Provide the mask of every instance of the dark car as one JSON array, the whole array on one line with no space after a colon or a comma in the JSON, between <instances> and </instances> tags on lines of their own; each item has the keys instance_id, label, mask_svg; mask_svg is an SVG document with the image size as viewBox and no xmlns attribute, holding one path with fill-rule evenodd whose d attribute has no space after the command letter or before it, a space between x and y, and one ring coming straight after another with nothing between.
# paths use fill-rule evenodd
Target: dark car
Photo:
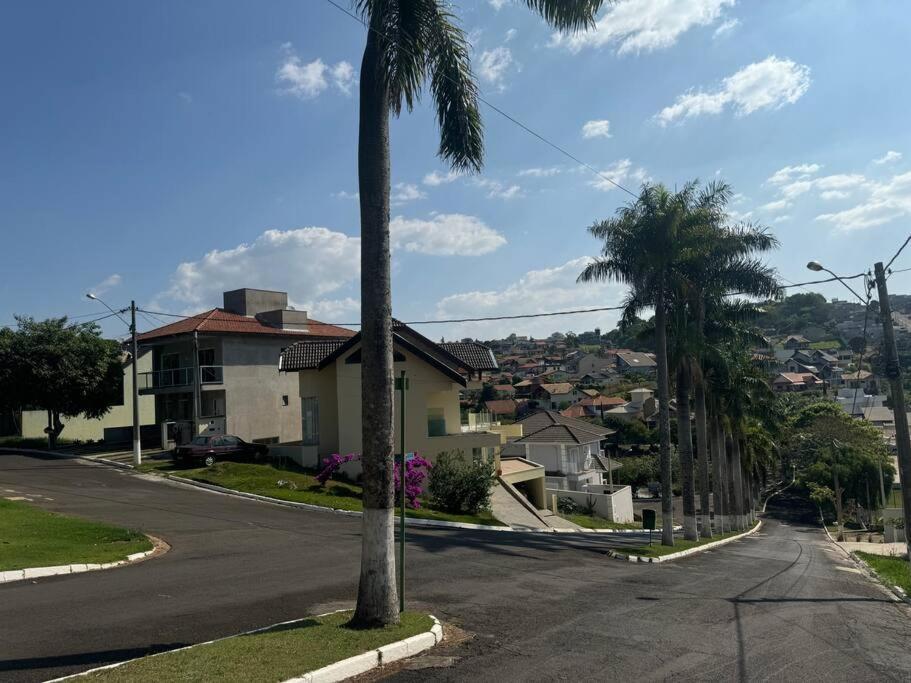
<instances>
[{"instance_id":1,"label":"dark car","mask_svg":"<svg viewBox=\"0 0 911 683\"><path fill-rule=\"evenodd\" d=\"M265 458L268 454L268 447L264 444L250 443L232 435L202 435L194 438L188 443L180 445L174 449L174 460L180 464L187 464L199 462L209 466L220 460L259 460Z\"/></svg>"}]
</instances>

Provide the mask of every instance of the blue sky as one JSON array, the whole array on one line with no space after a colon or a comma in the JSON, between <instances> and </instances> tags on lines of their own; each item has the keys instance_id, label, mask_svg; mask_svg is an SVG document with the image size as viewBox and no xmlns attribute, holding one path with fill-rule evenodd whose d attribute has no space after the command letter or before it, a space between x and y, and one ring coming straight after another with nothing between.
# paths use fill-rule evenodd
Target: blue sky
<instances>
[{"instance_id":1,"label":"blue sky","mask_svg":"<svg viewBox=\"0 0 911 683\"><path fill-rule=\"evenodd\" d=\"M295 305L328 322L358 320L357 77L365 28L322 0L286 2L16 2L6 4L0 32L0 60L5 106L0 109L0 223L3 236L0 325L19 313L38 317L105 312L83 295L93 289L114 307L134 299L151 310L187 313L219 305L221 290L248 286L287 290ZM596 31L560 38L521 3L508 0L465 0L456 9L473 44L473 63L485 98L630 189L649 178L672 186L693 178L728 180L737 192L734 214L770 226L783 244L770 261L792 282L814 278L803 266L812 257L841 273L856 273L889 258L910 230L911 192L908 73L911 14L902 2L711 0L625 0L602 12ZM623 291L612 285L574 285L574 277L599 246L584 231L629 198L484 106L487 153L483 175L453 179L435 156L438 138L427 96L416 110L392 124L394 305L398 318L415 319L525 313L616 304ZM432 336L487 336L613 326L614 316L595 314L557 319L421 328ZM891 278L893 292L909 292L911 272ZM816 289L832 297L847 294L834 284ZM106 333L122 334L120 322L105 321ZM911 266L911 251L895 265Z\"/></svg>"}]
</instances>

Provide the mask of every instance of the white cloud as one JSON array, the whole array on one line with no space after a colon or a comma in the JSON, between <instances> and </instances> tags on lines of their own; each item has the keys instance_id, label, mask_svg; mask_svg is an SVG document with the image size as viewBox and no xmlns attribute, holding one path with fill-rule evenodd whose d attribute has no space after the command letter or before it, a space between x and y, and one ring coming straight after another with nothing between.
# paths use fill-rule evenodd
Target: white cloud
<instances>
[{"instance_id":1,"label":"white cloud","mask_svg":"<svg viewBox=\"0 0 911 683\"><path fill-rule=\"evenodd\" d=\"M789 215L782 215L775 217L772 221L773 224L777 224L785 222L791 220L791 216Z\"/></svg>"},{"instance_id":2,"label":"white cloud","mask_svg":"<svg viewBox=\"0 0 911 683\"><path fill-rule=\"evenodd\" d=\"M390 223L392 247L411 252L435 255L480 255L492 252L507 243L505 237L476 217L460 214L436 214L427 220L415 219L407 219L401 216L395 217Z\"/></svg>"},{"instance_id":3,"label":"white cloud","mask_svg":"<svg viewBox=\"0 0 911 683\"><path fill-rule=\"evenodd\" d=\"M340 90L347 95L351 95L351 88L355 81L355 72L353 66L346 61L340 61L331 70L333 81L336 86Z\"/></svg>"},{"instance_id":4,"label":"white cloud","mask_svg":"<svg viewBox=\"0 0 911 683\"><path fill-rule=\"evenodd\" d=\"M524 194L520 186L515 184L507 185L496 180L481 178L476 178L471 182L476 186L487 190L487 197L493 199L500 199L509 200L522 197Z\"/></svg>"},{"instance_id":5,"label":"white cloud","mask_svg":"<svg viewBox=\"0 0 911 683\"><path fill-rule=\"evenodd\" d=\"M725 36L733 32L733 31L742 24L739 19L734 18L725 21L717 27L713 34L713 38L717 39Z\"/></svg>"},{"instance_id":6,"label":"white cloud","mask_svg":"<svg viewBox=\"0 0 911 683\"><path fill-rule=\"evenodd\" d=\"M193 104L193 98L190 93L183 91L177 93L178 98L182 100L186 104Z\"/></svg>"},{"instance_id":7,"label":"white cloud","mask_svg":"<svg viewBox=\"0 0 911 683\"><path fill-rule=\"evenodd\" d=\"M189 313L221 305L222 292L243 287L250 287L287 291L291 299L308 311L320 310L318 302L357 281L360 273L360 239L321 227L307 227L290 230L266 230L251 244L244 243L232 249L210 251L198 260L181 263L171 277L169 288L156 296L154 301L165 310L180 309Z\"/></svg>"},{"instance_id":8,"label":"white cloud","mask_svg":"<svg viewBox=\"0 0 911 683\"><path fill-rule=\"evenodd\" d=\"M757 210L759 211L772 212L776 212L789 207L791 203L785 199L780 199L782 200L773 201L758 207Z\"/></svg>"},{"instance_id":9,"label":"white cloud","mask_svg":"<svg viewBox=\"0 0 911 683\"><path fill-rule=\"evenodd\" d=\"M563 168L557 167L549 167L545 168L541 167L534 167L520 170L517 175L521 177L550 177L562 173Z\"/></svg>"},{"instance_id":10,"label":"white cloud","mask_svg":"<svg viewBox=\"0 0 911 683\"><path fill-rule=\"evenodd\" d=\"M89 289L87 292L100 296L120 285L122 282L122 275L115 273L109 276Z\"/></svg>"},{"instance_id":11,"label":"white cloud","mask_svg":"<svg viewBox=\"0 0 911 683\"><path fill-rule=\"evenodd\" d=\"M892 162L901 160L903 155L899 152L892 150L888 150L885 155L873 161L874 164L880 165Z\"/></svg>"},{"instance_id":12,"label":"white cloud","mask_svg":"<svg viewBox=\"0 0 911 683\"><path fill-rule=\"evenodd\" d=\"M359 199L359 192L350 192L342 190L343 191L336 192L331 195L333 198L344 199L351 199L355 200Z\"/></svg>"},{"instance_id":13,"label":"white cloud","mask_svg":"<svg viewBox=\"0 0 911 683\"><path fill-rule=\"evenodd\" d=\"M517 34L517 30L514 28L509 28L504 35L504 42L510 42Z\"/></svg>"},{"instance_id":14,"label":"white cloud","mask_svg":"<svg viewBox=\"0 0 911 683\"><path fill-rule=\"evenodd\" d=\"M427 196L417 185L400 182L394 185L390 198L392 205L399 205L414 200L423 199Z\"/></svg>"},{"instance_id":15,"label":"white cloud","mask_svg":"<svg viewBox=\"0 0 911 683\"><path fill-rule=\"evenodd\" d=\"M911 172L893 176L887 183L867 182L862 186L867 192L865 199L853 207L842 211L817 215L816 220L827 222L844 231L863 229L877 226L899 218L911 215Z\"/></svg>"},{"instance_id":16,"label":"white cloud","mask_svg":"<svg viewBox=\"0 0 911 683\"><path fill-rule=\"evenodd\" d=\"M787 184L796 178L803 178L808 177L818 172L823 166L813 163L807 163L793 166L786 166L780 169L767 179L766 183L774 185L782 185Z\"/></svg>"},{"instance_id":17,"label":"white cloud","mask_svg":"<svg viewBox=\"0 0 911 683\"><path fill-rule=\"evenodd\" d=\"M495 11L498 11L512 0L488 0L489 4L492 6Z\"/></svg>"},{"instance_id":18,"label":"white cloud","mask_svg":"<svg viewBox=\"0 0 911 683\"><path fill-rule=\"evenodd\" d=\"M723 80L719 88L711 92L692 91L679 96L673 105L664 108L655 116L661 127L678 120L706 114L719 114L729 105L737 116L745 116L763 109L778 109L787 104L792 104L805 94L810 84L810 68L792 61L771 56L761 62L751 64Z\"/></svg>"},{"instance_id":19,"label":"white cloud","mask_svg":"<svg viewBox=\"0 0 911 683\"><path fill-rule=\"evenodd\" d=\"M554 33L551 42L551 46L565 46L574 53L586 48L598 48L615 45L618 54L647 52L673 46L682 34L695 27L712 25L721 18L723 9L734 5L736 0L618 0L602 15L592 30L570 34Z\"/></svg>"},{"instance_id":20,"label":"white cloud","mask_svg":"<svg viewBox=\"0 0 911 683\"><path fill-rule=\"evenodd\" d=\"M648 179L648 175L644 168L635 168L629 159L622 159L601 170L601 175L588 182L589 185L601 191L611 191L618 188L608 180L609 179L620 185L627 184L628 181L632 181L632 184L639 185Z\"/></svg>"},{"instance_id":21,"label":"white cloud","mask_svg":"<svg viewBox=\"0 0 911 683\"><path fill-rule=\"evenodd\" d=\"M514 61L510 49L504 46L500 46L493 49L482 52L479 57L478 62L477 71L481 79L491 84L502 91L505 87L504 79L508 72L514 65Z\"/></svg>"},{"instance_id":22,"label":"white cloud","mask_svg":"<svg viewBox=\"0 0 911 683\"><path fill-rule=\"evenodd\" d=\"M503 288L469 291L448 296L439 301L436 308L436 317L440 319L493 316L507 314L548 312L556 310L574 310L615 305L621 302L624 290L619 284L607 283L578 284L575 279L590 261L589 257L581 257L551 268L529 271L516 281ZM604 330L612 329L618 318L616 312L602 312L552 317L459 324L440 331L449 338L469 335L483 339L504 337L513 332L542 338L557 329L582 331L600 327Z\"/></svg>"},{"instance_id":23,"label":"white cloud","mask_svg":"<svg viewBox=\"0 0 911 683\"><path fill-rule=\"evenodd\" d=\"M850 196L849 192L838 190L829 190L820 193L820 197L825 200L833 200L844 199Z\"/></svg>"},{"instance_id":24,"label":"white cloud","mask_svg":"<svg viewBox=\"0 0 911 683\"><path fill-rule=\"evenodd\" d=\"M434 170L433 172L426 174L423 179L423 184L430 186L437 186L450 183L458 179L462 174L455 171L450 171L445 174L442 174Z\"/></svg>"},{"instance_id":25,"label":"white cloud","mask_svg":"<svg viewBox=\"0 0 911 683\"><path fill-rule=\"evenodd\" d=\"M305 64L289 43L282 45L284 60L276 72L276 79L283 87L282 92L293 95L302 99L311 99L316 97L329 87L330 78L335 87L346 95L350 95L352 86L355 81L355 72L351 64L345 61L338 62L331 67L318 58Z\"/></svg>"},{"instance_id":26,"label":"white cloud","mask_svg":"<svg viewBox=\"0 0 911 683\"><path fill-rule=\"evenodd\" d=\"M606 120L591 120L586 122L582 128L582 134L584 138L592 138L599 137L610 138L610 121Z\"/></svg>"}]
</instances>

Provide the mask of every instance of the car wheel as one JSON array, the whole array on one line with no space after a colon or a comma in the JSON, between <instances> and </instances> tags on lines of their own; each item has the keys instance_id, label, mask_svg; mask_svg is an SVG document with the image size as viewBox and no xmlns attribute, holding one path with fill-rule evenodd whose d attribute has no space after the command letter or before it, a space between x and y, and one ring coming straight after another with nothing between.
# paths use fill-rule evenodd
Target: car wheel
<instances>
[{"instance_id":1,"label":"car wheel","mask_svg":"<svg viewBox=\"0 0 911 683\"><path fill-rule=\"evenodd\" d=\"M215 463L216 461L214 456L213 455L209 455L205 457L204 464L208 467L212 467Z\"/></svg>"}]
</instances>

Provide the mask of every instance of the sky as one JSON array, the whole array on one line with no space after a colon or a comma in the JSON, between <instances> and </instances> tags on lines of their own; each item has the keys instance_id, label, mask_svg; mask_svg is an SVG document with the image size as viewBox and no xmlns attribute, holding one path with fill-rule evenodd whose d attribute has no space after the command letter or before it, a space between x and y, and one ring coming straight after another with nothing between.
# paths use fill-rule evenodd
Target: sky
<instances>
[{"instance_id":1,"label":"sky","mask_svg":"<svg viewBox=\"0 0 911 683\"><path fill-rule=\"evenodd\" d=\"M813 258L845 276L888 260L911 231L911 134L908 127L911 14L902 0L621 0L601 10L595 30L559 36L520 1L464 0L453 7L472 45L472 65L485 100L601 172L599 177L483 104L486 156L482 174L458 177L435 156L439 140L430 95L391 124L393 284L394 314L405 321L522 314L617 305L624 291L616 284L575 284L576 276L600 247L585 229L632 199L604 176L635 192L643 182L728 181L736 191L731 216L770 227L782 244L769 260L790 283L819 278L804 267ZM71 3L17 0L5 3L0 30L0 71L4 106L0 107L0 325L13 323L14 316L101 316L107 310L84 296L90 290L116 309L134 300L146 310L186 314L221 305L221 292L246 286L287 291L294 306L325 322L350 323L359 320L359 220L357 185L358 68L365 41L365 27L323 0L248 2L225 0ZM612 312L553 318L419 326L427 336L453 338L611 329L617 320ZM911 271L890 278L893 293L911 292ZM851 296L836 283L812 288L831 298ZM113 317L101 323L107 335L124 335L124 324ZM895 269L911 266L911 248L895 262ZM139 317L139 330L159 325L158 319Z\"/></svg>"}]
</instances>

